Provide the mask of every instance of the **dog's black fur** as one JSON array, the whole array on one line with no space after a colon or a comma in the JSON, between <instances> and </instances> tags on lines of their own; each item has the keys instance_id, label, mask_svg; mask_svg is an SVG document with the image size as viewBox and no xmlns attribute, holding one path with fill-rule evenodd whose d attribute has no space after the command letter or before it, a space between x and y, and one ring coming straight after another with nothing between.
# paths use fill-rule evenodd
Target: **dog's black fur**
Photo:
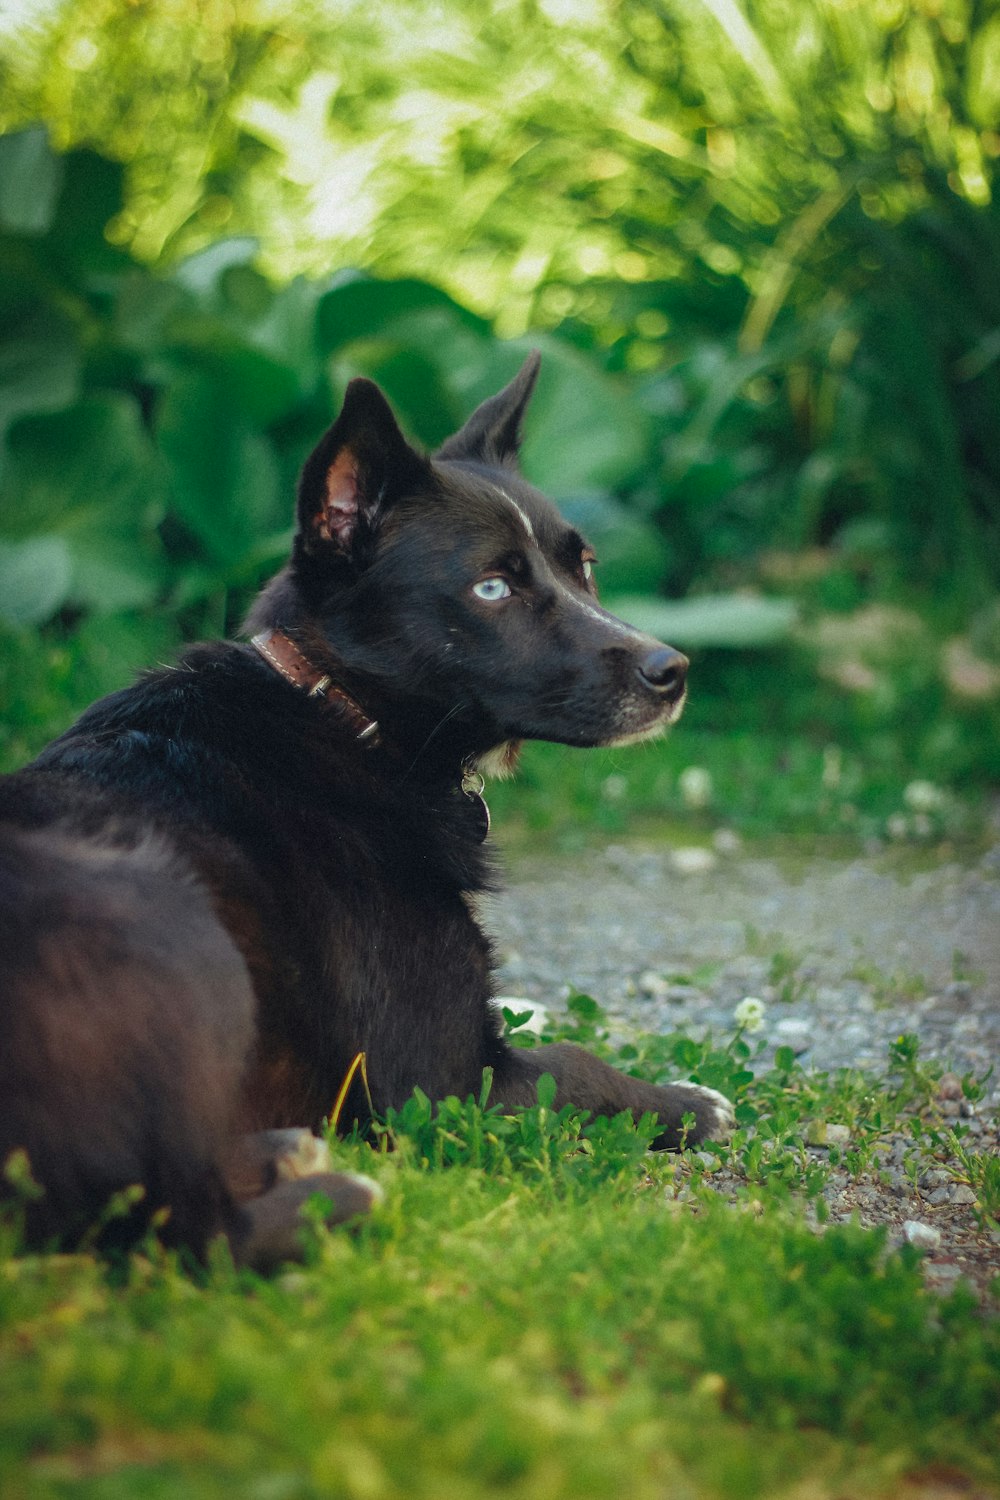
<instances>
[{"instance_id":1,"label":"dog's black fur","mask_svg":"<svg viewBox=\"0 0 1000 1500\"><path fill-rule=\"evenodd\" d=\"M663 1146L677 1145L685 1112L697 1117L691 1141L726 1130L727 1101L689 1084L655 1088L619 1073L574 1046L510 1049L491 1005L491 952L474 914L474 896L489 885L480 800L469 780L474 767L510 767L524 737L584 745L623 743L657 731L681 711L685 659L604 613L594 596L586 543L516 471L520 424L538 369L534 356L506 390L482 405L431 461L409 447L376 386L352 381L340 414L302 470L293 556L255 603L248 630L280 633L349 696L309 694L246 644L205 644L94 705L28 768L0 782L0 1160L22 1147L45 1194L27 1210L30 1237L71 1239L128 1183L145 1186L144 1208L125 1227L134 1233L153 1210L170 1210L163 1233L202 1254L211 1235L225 1231L239 1256L263 1264L291 1248L288 1230L309 1187L322 1187L342 1217L368 1203L363 1183L333 1175L281 1183L275 1165L288 1141L267 1136L249 1168L235 1149L246 1134L322 1124L355 1055L363 1050L375 1109L401 1105L417 1084L433 1098L479 1092L484 1067L493 1068L493 1098L511 1106L532 1102L543 1070L556 1076L558 1098L597 1113L657 1111ZM343 1118L366 1118L367 1098L356 1082Z\"/></svg>"}]
</instances>

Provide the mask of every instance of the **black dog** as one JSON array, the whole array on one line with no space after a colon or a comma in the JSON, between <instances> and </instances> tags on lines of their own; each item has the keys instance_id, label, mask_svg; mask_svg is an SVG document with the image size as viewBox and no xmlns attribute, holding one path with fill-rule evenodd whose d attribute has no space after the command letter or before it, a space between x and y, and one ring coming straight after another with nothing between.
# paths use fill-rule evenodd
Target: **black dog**
<instances>
[{"instance_id":1,"label":"black dog","mask_svg":"<svg viewBox=\"0 0 1000 1500\"><path fill-rule=\"evenodd\" d=\"M202 1253L211 1235L226 1232L237 1256L260 1265L294 1251L298 1210L311 1191L323 1190L340 1218L369 1206L372 1184L323 1172L299 1127L320 1128L357 1054L364 1052L374 1109L401 1105L417 1084L433 1098L479 1092L484 1068L493 1068L493 1098L510 1107L533 1102L541 1073L555 1075L558 1099L597 1113L656 1111L665 1148L681 1142L683 1115L695 1115L690 1142L727 1132L733 1112L721 1095L688 1083L655 1088L616 1071L572 1045L510 1049L491 1005L491 953L471 905L488 880L481 772L511 769L525 737L583 746L623 744L658 732L682 710L686 659L607 614L596 604L588 545L515 470L520 424L538 370L533 356L506 390L482 405L431 461L408 446L377 386L353 380L340 414L302 470L293 556L251 610L252 644L205 644L92 707L28 768L0 783L0 1162L21 1147L44 1194L26 1208L31 1238L72 1240L116 1191L139 1182L145 1200L117 1230L136 1234L156 1211L165 1237ZM367 1095L356 1077L341 1118L366 1119Z\"/></svg>"}]
</instances>

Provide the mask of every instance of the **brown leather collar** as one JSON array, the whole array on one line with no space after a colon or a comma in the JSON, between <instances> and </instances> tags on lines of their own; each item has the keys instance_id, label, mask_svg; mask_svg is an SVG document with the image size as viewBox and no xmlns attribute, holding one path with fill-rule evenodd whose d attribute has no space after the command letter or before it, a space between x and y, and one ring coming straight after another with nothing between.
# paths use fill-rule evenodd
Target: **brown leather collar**
<instances>
[{"instance_id":1,"label":"brown leather collar","mask_svg":"<svg viewBox=\"0 0 1000 1500\"><path fill-rule=\"evenodd\" d=\"M378 723L367 716L356 702L326 674L315 667L292 640L280 631L266 631L252 637L251 644L264 660L292 685L304 691L311 697L319 698L340 708L356 731L356 738L372 748L380 744L381 738Z\"/></svg>"}]
</instances>

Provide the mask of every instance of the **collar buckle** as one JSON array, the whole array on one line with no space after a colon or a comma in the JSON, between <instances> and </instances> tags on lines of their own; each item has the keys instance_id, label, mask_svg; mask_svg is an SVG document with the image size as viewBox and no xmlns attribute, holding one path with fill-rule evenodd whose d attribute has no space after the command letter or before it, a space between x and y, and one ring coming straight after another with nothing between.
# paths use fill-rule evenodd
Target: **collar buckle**
<instances>
[{"instance_id":1,"label":"collar buckle","mask_svg":"<svg viewBox=\"0 0 1000 1500\"><path fill-rule=\"evenodd\" d=\"M305 692L308 697L320 699L327 704L339 707L351 723L356 739L373 749L382 742L378 722L368 717L357 702L343 689L335 684L331 675L318 671L294 642L280 631L265 631L252 638L251 645L268 664L291 685Z\"/></svg>"}]
</instances>

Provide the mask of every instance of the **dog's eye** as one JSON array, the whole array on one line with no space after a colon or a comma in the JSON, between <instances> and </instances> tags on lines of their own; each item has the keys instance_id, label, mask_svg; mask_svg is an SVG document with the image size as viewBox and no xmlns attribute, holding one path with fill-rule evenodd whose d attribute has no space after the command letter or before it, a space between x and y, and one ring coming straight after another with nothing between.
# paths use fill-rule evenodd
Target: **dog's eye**
<instances>
[{"instance_id":1,"label":"dog's eye","mask_svg":"<svg viewBox=\"0 0 1000 1500\"><path fill-rule=\"evenodd\" d=\"M506 580L499 576L492 576L481 580L473 586L473 592L478 597L486 602L498 602L510 597L512 592L510 587Z\"/></svg>"}]
</instances>

